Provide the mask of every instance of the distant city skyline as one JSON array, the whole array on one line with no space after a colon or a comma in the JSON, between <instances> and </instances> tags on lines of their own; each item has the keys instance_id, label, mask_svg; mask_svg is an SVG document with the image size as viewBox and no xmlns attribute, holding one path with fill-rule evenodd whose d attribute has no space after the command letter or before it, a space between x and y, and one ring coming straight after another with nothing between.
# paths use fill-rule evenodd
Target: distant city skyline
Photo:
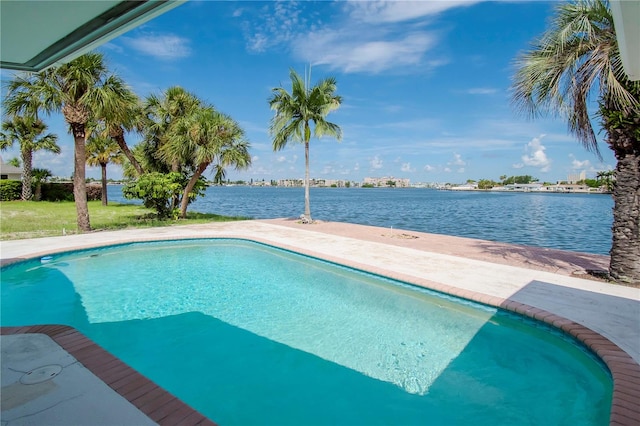
<instances>
[{"instance_id":1,"label":"distant city skyline","mask_svg":"<svg viewBox=\"0 0 640 426\"><path fill-rule=\"evenodd\" d=\"M282 86L290 90L289 68L304 74L307 65L312 64L312 83L331 74L337 78L339 94L345 99L341 108L327 117L343 129L344 136L341 144L331 139L311 140L311 177L363 181L365 177L398 176L416 182L464 182L469 179L498 179L500 175L531 175L548 182L567 180L567 176L585 171L588 177L614 168L615 160L604 142L599 142L603 160L586 150L568 133L566 122L546 116L532 121L512 110L509 90L515 57L543 32L557 2L530 1L508 2L459 1L387 2L382 1L258 2L190 1L99 48L105 55L110 68L125 80L141 98L174 85L183 86L241 123L251 144L252 167L246 171L227 170L230 180L303 178L304 174L304 151L301 143L273 153L268 127L272 114L266 102L272 88ZM73 141L60 114L45 118L51 132L58 133L62 155L35 152L34 166L51 170L53 175L70 176L73 168ZM120 167L109 165L108 176L117 180L122 176ZM5 161L20 154L16 147L2 153ZM87 177L98 178L101 170L88 167ZM127 135L131 146L140 141L141 135ZM2 70L2 80L10 79L14 73Z\"/></svg>"}]
</instances>

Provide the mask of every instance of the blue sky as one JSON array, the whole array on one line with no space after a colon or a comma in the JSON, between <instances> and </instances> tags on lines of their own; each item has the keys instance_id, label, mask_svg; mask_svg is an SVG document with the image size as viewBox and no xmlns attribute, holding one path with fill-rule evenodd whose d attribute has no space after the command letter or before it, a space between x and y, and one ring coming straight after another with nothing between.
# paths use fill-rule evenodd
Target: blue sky
<instances>
[{"instance_id":1,"label":"blue sky","mask_svg":"<svg viewBox=\"0 0 640 426\"><path fill-rule=\"evenodd\" d=\"M589 177L614 167L616 161L605 144L601 143L602 162L568 134L565 121L549 118L530 120L516 112L510 102L509 90L515 56L544 30L556 2L402 1L324 1L318 2L190 1L100 47L111 69L123 77L140 97L159 92L173 85L182 86L236 119L244 129L251 144L252 168L241 172L228 170L230 180L298 178L304 177L304 149L299 143L273 153L268 127L273 113L266 102L273 87L282 86L290 90L289 68L303 74L305 66L312 65L312 83L330 75L336 77L343 105L327 117L343 129L343 141L327 138L311 140L311 177L360 181L365 177L391 176L408 178L413 182L464 182L468 179L498 179L500 175L532 175L544 181L566 180L568 175L586 170ZM36 153L35 166L49 169L58 176L72 175L73 143L61 116L52 116L47 122L60 139L62 155ZM122 172L115 166L108 166L109 177L119 178ZM15 149L1 153L5 160L18 155ZM100 176L97 168L87 168L88 177ZM134 146L141 136L130 134L127 141Z\"/></svg>"}]
</instances>

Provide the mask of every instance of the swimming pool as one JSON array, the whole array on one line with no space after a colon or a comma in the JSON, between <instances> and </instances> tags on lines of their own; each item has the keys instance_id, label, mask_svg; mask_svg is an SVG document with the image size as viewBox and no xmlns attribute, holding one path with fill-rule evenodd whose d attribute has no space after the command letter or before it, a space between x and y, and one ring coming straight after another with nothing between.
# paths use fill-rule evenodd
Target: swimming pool
<instances>
[{"instance_id":1,"label":"swimming pool","mask_svg":"<svg viewBox=\"0 0 640 426\"><path fill-rule=\"evenodd\" d=\"M608 423L613 383L605 367L568 337L536 322L494 309L458 300L390 280L257 243L222 239L130 244L53 256L47 264L34 259L2 269L2 324L6 326L51 323L70 324L204 414L220 424L393 424L442 423L507 424Z\"/></svg>"}]
</instances>

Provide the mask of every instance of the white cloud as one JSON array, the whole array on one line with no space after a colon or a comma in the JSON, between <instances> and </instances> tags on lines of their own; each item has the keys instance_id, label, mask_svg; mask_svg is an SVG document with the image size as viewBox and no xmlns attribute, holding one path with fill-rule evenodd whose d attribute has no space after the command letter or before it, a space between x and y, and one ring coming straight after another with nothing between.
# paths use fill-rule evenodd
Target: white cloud
<instances>
[{"instance_id":1,"label":"white cloud","mask_svg":"<svg viewBox=\"0 0 640 426\"><path fill-rule=\"evenodd\" d=\"M403 163L401 167L401 171L404 172L413 172L416 170L411 168L411 164L409 163Z\"/></svg>"},{"instance_id":2,"label":"white cloud","mask_svg":"<svg viewBox=\"0 0 640 426\"><path fill-rule=\"evenodd\" d=\"M543 134L536 138L533 138L525 147L525 154L521 158L524 165L540 168L540 172L546 172L550 170L551 162L547 157L545 152L546 148L541 144L541 140L545 135Z\"/></svg>"},{"instance_id":3,"label":"white cloud","mask_svg":"<svg viewBox=\"0 0 640 426\"><path fill-rule=\"evenodd\" d=\"M284 156L281 156L277 157L276 161L279 163L285 162L286 161L286 157Z\"/></svg>"},{"instance_id":4,"label":"white cloud","mask_svg":"<svg viewBox=\"0 0 640 426\"><path fill-rule=\"evenodd\" d=\"M383 167L383 162L376 154L370 161L370 165L371 169L375 170L379 169Z\"/></svg>"},{"instance_id":5,"label":"white cloud","mask_svg":"<svg viewBox=\"0 0 640 426\"><path fill-rule=\"evenodd\" d=\"M254 163L258 161L260 157L256 155L255 155L253 156L252 157L252 162Z\"/></svg>"},{"instance_id":6,"label":"white cloud","mask_svg":"<svg viewBox=\"0 0 640 426\"><path fill-rule=\"evenodd\" d=\"M154 57L161 60L172 60L187 57L191 55L190 41L182 37L170 34L162 35L148 34L135 37L122 37L123 42L127 44L134 49L143 54Z\"/></svg>"},{"instance_id":7,"label":"white cloud","mask_svg":"<svg viewBox=\"0 0 640 426\"><path fill-rule=\"evenodd\" d=\"M260 14L249 19L247 10L242 10L242 26L248 51L261 52L290 44L290 48L300 61L313 64L322 64L347 73L377 73L395 68L404 72L415 69L425 72L447 64L448 60L431 55L427 60L427 53L438 44L440 37L436 32L418 28L408 31L399 27L401 21L434 15L448 9L474 3L467 1L413 2L352 2L345 5L347 13L327 23L317 16L305 14L304 3L280 1L265 4L260 10Z\"/></svg>"},{"instance_id":8,"label":"white cloud","mask_svg":"<svg viewBox=\"0 0 640 426\"><path fill-rule=\"evenodd\" d=\"M569 157L572 158L572 169L574 170L591 169L593 168L589 160L579 161L581 160L576 159L574 155L570 153Z\"/></svg>"},{"instance_id":9,"label":"white cloud","mask_svg":"<svg viewBox=\"0 0 640 426\"><path fill-rule=\"evenodd\" d=\"M467 93L473 95L489 95L497 93L498 90L494 88L472 88L467 90Z\"/></svg>"},{"instance_id":10,"label":"white cloud","mask_svg":"<svg viewBox=\"0 0 640 426\"><path fill-rule=\"evenodd\" d=\"M447 167L445 167L444 170L444 172L448 172L447 173L451 172L451 168Z\"/></svg>"},{"instance_id":11,"label":"white cloud","mask_svg":"<svg viewBox=\"0 0 640 426\"><path fill-rule=\"evenodd\" d=\"M353 28L339 30L328 29L311 33L307 36L298 38L293 44L294 50L303 60L317 64L327 65L332 69L338 69L347 73L363 72L372 73L378 73L385 70L420 64L427 51L433 47L437 42L435 35L424 32L414 32L406 35L402 38L390 39L381 39L384 34ZM442 65L442 61L429 64L431 68Z\"/></svg>"},{"instance_id":12,"label":"white cloud","mask_svg":"<svg viewBox=\"0 0 640 426\"><path fill-rule=\"evenodd\" d=\"M435 167L432 166L427 164L427 165L424 166L423 170L427 172L431 172L435 170Z\"/></svg>"},{"instance_id":13,"label":"white cloud","mask_svg":"<svg viewBox=\"0 0 640 426\"><path fill-rule=\"evenodd\" d=\"M460 168L456 171L459 173L463 173L465 172L465 168L463 167Z\"/></svg>"},{"instance_id":14,"label":"white cloud","mask_svg":"<svg viewBox=\"0 0 640 426\"><path fill-rule=\"evenodd\" d=\"M524 167L524 164L522 163L516 163L512 165L512 168L516 169L520 169Z\"/></svg>"},{"instance_id":15,"label":"white cloud","mask_svg":"<svg viewBox=\"0 0 640 426\"><path fill-rule=\"evenodd\" d=\"M457 0L437 1L378 1L352 1L347 3L347 7L350 11L351 17L357 20L370 23L394 23L423 18L441 13L449 9L462 6L467 6L478 2L476 1L461 1Z\"/></svg>"},{"instance_id":16,"label":"white cloud","mask_svg":"<svg viewBox=\"0 0 640 426\"><path fill-rule=\"evenodd\" d=\"M356 162L353 168L354 171L359 171L360 169L359 163L357 162Z\"/></svg>"},{"instance_id":17,"label":"white cloud","mask_svg":"<svg viewBox=\"0 0 640 426\"><path fill-rule=\"evenodd\" d=\"M256 17L257 21L246 21L242 24L245 35L248 50L254 52L263 52L270 48L290 41L295 39L305 32L306 20L301 18L301 9L297 2L293 1L278 1L267 4L260 9L261 15ZM240 14L236 15L236 11L233 16L240 16Z\"/></svg>"},{"instance_id":18,"label":"white cloud","mask_svg":"<svg viewBox=\"0 0 640 426\"><path fill-rule=\"evenodd\" d=\"M467 163L463 160L462 159L460 154L454 153L454 160L451 161L447 163L447 165L452 166L465 166Z\"/></svg>"}]
</instances>

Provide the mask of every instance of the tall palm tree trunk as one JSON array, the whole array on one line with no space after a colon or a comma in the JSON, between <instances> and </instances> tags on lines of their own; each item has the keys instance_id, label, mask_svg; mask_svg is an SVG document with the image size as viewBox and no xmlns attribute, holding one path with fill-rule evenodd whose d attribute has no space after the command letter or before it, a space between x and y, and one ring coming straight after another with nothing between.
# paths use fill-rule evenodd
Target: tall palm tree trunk
<instances>
[{"instance_id":1,"label":"tall palm tree trunk","mask_svg":"<svg viewBox=\"0 0 640 426\"><path fill-rule=\"evenodd\" d=\"M186 214L189 201L189 194L193 189L195 185L199 178L209 165L209 162L199 164L195 172L187 184L184 191L181 202L180 209L180 218L186 218Z\"/></svg>"},{"instance_id":2,"label":"tall palm tree trunk","mask_svg":"<svg viewBox=\"0 0 640 426\"><path fill-rule=\"evenodd\" d=\"M136 171L139 176L143 174L144 172L141 166L133 154L128 147L124 137L124 133L123 129L119 127L119 131L113 133L111 136L116 142L121 150L127 158Z\"/></svg>"},{"instance_id":3,"label":"tall palm tree trunk","mask_svg":"<svg viewBox=\"0 0 640 426\"><path fill-rule=\"evenodd\" d=\"M619 281L640 285L640 152L628 153L618 160L616 168L616 180L613 193L614 202L613 217L613 238L611 251L610 272L611 276Z\"/></svg>"},{"instance_id":4,"label":"tall palm tree trunk","mask_svg":"<svg viewBox=\"0 0 640 426\"><path fill-rule=\"evenodd\" d=\"M32 199L32 191L31 187L32 183L32 150L28 149L23 149L21 154L23 165L22 182L22 186L21 199L25 201Z\"/></svg>"},{"instance_id":5,"label":"tall palm tree trunk","mask_svg":"<svg viewBox=\"0 0 640 426\"><path fill-rule=\"evenodd\" d=\"M308 138L305 142L305 209L304 214L307 221L311 222L312 220L310 210L310 183L309 160L309 141Z\"/></svg>"},{"instance_id":6,"label":"tall palm tree trunk","mask_svg":"<svg viewBox=\"0 0 640 426\"><path fill-rule=\"evenodd\" d=\"M107 206L108 204L107 193L107 163L100 163L101 167L101 185L102 183L101 191L101 202L102 206Z\"/></svg>"},{"instance_id":7,"label":"tall palm tree trunk","mask_svg":"<svg viewBox=\"0 0 640 426\"><path fill-rule=\"evenodd\" d=\"M89 216L86 188L86 170L85 165L86 161L85 132L85 128L84 124L76 123L72 123L71 126L74 139L74 197L77 215L77 224L79 232L88 232L91 230Z\"/></svg>"},{"instance_id":8,"label":"tall palm tree trunk","mask_svg":"<svg viewBox=\"0 0 640 426\"><path fill-rule=\"evenodd\" d=\"M610 261L609 274L617 281L640 286L640 132L640 109L637 105L616 109L611 102L606 102L600 110L603 126L606 130L606 142L613 151L617 161L613 186L613 197L614 201L612 233L612 247L610 253ZM640 87L631 86L630 91L640 105Z\"/></svg>"}]
</instances>

